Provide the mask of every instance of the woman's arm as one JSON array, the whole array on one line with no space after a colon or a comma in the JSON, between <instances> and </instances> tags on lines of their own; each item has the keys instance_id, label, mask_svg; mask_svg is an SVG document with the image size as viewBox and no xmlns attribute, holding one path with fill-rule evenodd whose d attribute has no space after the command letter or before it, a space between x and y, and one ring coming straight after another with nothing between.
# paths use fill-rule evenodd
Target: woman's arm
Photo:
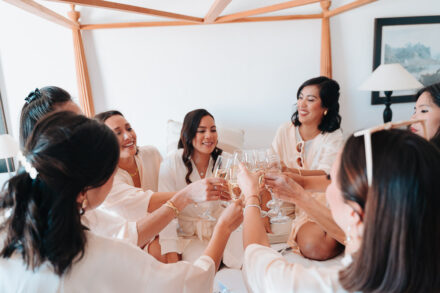
<instances>
[{"instance_id":1,"label":"woman's arm","mask_svg":"<svg viewBox=\"0 0 440 293\"><path fill-rule=\"evenodd\" d=\"M266 246L269 246L269 242L264 225L260 213L260 209L256 206L260 206L259 191L258 179L260 174L258 173L251 173L240 163L240 172L238 176L238 182L245 198L245 208L243 226L243 244L244 248L251 244L258 244Z\"/></svg>"},{"instance_id":2,"label":"woman's arm","mask_svg":"<svg viewBox=\"0 0 440 293\"><path fill-rule=\"evenodd\" d=\"M343 243L345 237L344 233L334 221L328 208L312 197L310 192L307 191L293 180L284 174L267 173L265 176L265 183L270 186L278 197L284 201L290 202L296 204L306 212L308 216L314 220L319 226L333 238L337 240L338 242Z\"/></svg>"},{"instance_id":3,"label":"woman's arm","mask_svg":"<svg viewBox=\"0 0 440 293\"><path fill-rule=\"evenodd\" d=\"M284 172L285 176L286 175L292 179L306 190L313 191L325 192L325 191L327 187L331 182L328 176L328 175L305 176L300 176L299 174L288 172Z\"/></svg>"},{"instance_id":4,"label":"woman's arm","mask_svg":"<svg viewBox=\"0 0 440 293\"><path fill-rule=\"evenodd\" d=\"M296 174L303 176L312 176L327 175L327 173L323 170L307 170L303 169L291 168L285 167L284 169L283 167L283 172L288 172Z\"/></svg>"},{"instance_id":5,"label":"woman's arm","mask_svg":"<svg viewBox=\"0 0 440 293\"><path fill-rule=\"evenodd\" d=\"M176 215L175 211L168 206L164 205L169 200L176 208L179 213L183 209L189 204L193 202L199 202L222 199L229 199L228 189L227 189L225 180L220 178L208 178L190 184L183 189L177 192L158 192L153 194L150 200L149 211L155 197L157 199L154 203L156 205L150 214L146 215L137 221L138 237L138 245L142 247L163 230L171 221Z\"/></svg>"},{"instance_id":6,"label":"woman's arm","mask_svg":"<svg viewBox=\"0 0 440 293\"><path fill-rule=\"evenodd\" d=\"M231 233L240 225L243 220L242 208L241 201L237 200L230 204L222 213L215 227L211 238L206 249L205 250L204 254L210 257L214 260L217 270L223 255L223 253Z\"/></svg>"}]
</instances>

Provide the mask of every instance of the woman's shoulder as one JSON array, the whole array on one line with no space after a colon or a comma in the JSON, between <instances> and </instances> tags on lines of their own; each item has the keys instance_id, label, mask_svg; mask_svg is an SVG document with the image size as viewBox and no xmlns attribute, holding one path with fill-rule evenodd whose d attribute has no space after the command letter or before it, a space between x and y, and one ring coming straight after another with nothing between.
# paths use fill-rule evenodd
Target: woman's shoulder
<instances>
[{"instance_id":1,"label":"woman's shoulder","mask_svg":"<svg viewBox=\"0 0 440 293\"><path fill-rule=\"evenodd\" d=\"M289 131L293 129L295 129L295 127L291 121L288 121L283 123L278 127L278 131Z\"/></svg>"},{"instance_id":2,"label":"woman's shoulder","mask_svg":"<svg viewBox=\"0 0 440 293\"><path fill-rule=\"evenodd\" d=\"M140 146L138 149L138 155L141 156L160 156L161 158L161 155L158 149L154 146L150 145L145 145L147 146Z\"/></svg>"},{"instance_id":3,"label":"woman's shoulder","mask_svg":"<svg viewBox=\"0 0 440 293\"><path fill-rule=\"evenodd\" d=\"M175 161L182 158L183 150L184 149L177 149L171 152L165 157L164 161Z\"/></svg>"},{"instance_id":4,"label":"woman's shoulder","mask_svg":"<svg viewBox=\"0 0 440 293\"><path fill-rule=\"evenodd\" d=\"M326 132L321 134L322 138L327 141L332 140L342 140L343 138L343 134L341 128L338 129L332 132Z\"/></svg>"}]
</instances>

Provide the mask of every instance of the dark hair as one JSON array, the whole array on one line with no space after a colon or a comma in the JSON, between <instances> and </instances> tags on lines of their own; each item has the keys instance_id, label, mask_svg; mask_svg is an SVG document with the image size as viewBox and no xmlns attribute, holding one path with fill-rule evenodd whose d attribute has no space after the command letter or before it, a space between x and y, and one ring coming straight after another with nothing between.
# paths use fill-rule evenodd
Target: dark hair
<instances>
[{"instance_id":1,"label":"dark hair","mask_svg":"<svg viewBox=\"0 0 440 293\"><path fill-rule=\"evenodd\" d=\"M8 258L16 251L20 252L26 265L33 270L40 266L43 262L48 261L52 264L56 273L60 275L69 269L74 259L78 256L82 257L85 250L86 239L83 227L81 223L77 197L81 192L104 185L113 173L119 160L119 145L113 132L103 124L71 112L64 111L50 114L37 123L26 144L24 155L39 174L33 180L26 171L21 168L16 175L7 182L0 195L0 211L12 210L11 216L6 220L0 228L0 232L6 231L6 239L4 247L0 252L1 257Z\"/></svg>"},{"instance_id":2,"label":"dark hair","mask_svg":"<svg viewBox=\"0 0 440 293\"><path fill-rule=\"evenodd\" d=\"M421 95L425 92L427 92L431 95L433 103L434 102L439 108L440 106L440 83L437 83L430 85L423 88L418 91L415 96L416 100L418 100ZM438 143L440 140L440 127L439 127L436 132L434 136L431 140L432 141L438 145L440 145Z\"/></svg>"},{"instance_id":3,"label":"dark hair","mask_svg":"<svg viewBox=\"0 0 440 293\"><path fill-rule=\"evenodd\" d=\"M203 117L208 116L214 118L207 110L203 109L197 109L187 113L184 119L178 144L178 149L183 148L182 159L188 171L185 177L186 183L190 185L191 181L189 178L193 170L191 162L191 157L193 153L194 149L192 141L196 135L200 122ZM222 152L222 150L216 146L211 155L215 163L216 159Z\"/></svg>"},{"instance_id":4,"label":"dark hair","mask_svg":"<svg viewBox=\"0 0 440 293\"><path fill-rule=\"evenodd\" d=\"M341 161L338 178L344 200L358 203L364 211L363 219L364 225L363 240L360 248L353 256L353 263L340 272L340 282L347 291L374 292L440 292L440 249L440 214L437 210L440 205L438 173L440 175L440 152L430 143L421 137L404 130L392 129L378 132L372 134L373 175L372 187L368 186L364 145L364 138L351 136L346 143L342 152Z\"/></svg>"},{"instance_id":5,"label":"dark hair","mask_svg":"<svg viewBox=\"0 0 440 293\"><path fill-rule=\"evenodd\" d=\"M47 86L32 92L25 98L26 102L22 108L20 120L20 144L23 148L26 142L35 125L41 118L54 110L54 108L57 104L61 104L72 101L70 94L63 89L55 86Z\"/></svg>"},{"instance_id":6,"label":"dark hair","mask_svg":"<svg viewBox=\"0 0 440 293\"><path fill-rule=\"evenodd\" d=\"M332 132L340 128L341 121L341 117L339 114L339 104L338 100L340 95L339 91L340 89L339 84L334 80L328 78L324 76L313 78L306 81L300 86L297 92L297 99L299 99L300 94L304 87L314 85L318 87L320 91L321 106L327 109L327 114L323 116L321 122L318 126L318 129L323 133L328 132ZM296 126L300 126L301 124L298 117L298 109L292 114L291 119L292 123Z\"/></svg>"},{"instance_id":7,"label":"dark hair","mask_svg":"<svg viewBox=\"0 0 440 293\"><path fill-rule=\"evenodd\" d=\"M94 118L99 121L103 123L105 123L106 120L113 116L118 115L124 117L122 113L116 110L111 110L103 112L96 114Z\"/></svg>"}]
</instances>

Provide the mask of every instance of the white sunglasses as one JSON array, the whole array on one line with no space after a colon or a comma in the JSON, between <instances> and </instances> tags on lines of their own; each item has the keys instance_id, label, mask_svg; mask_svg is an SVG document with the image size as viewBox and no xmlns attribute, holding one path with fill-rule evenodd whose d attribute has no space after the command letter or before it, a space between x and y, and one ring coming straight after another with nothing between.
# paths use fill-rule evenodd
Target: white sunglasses
<instances>
[{"instance_id":1,"label":"white sunglasses","mask_svg":"<svg viewBox=\"0 0 440 293\"><path fill-rule=\"evenodd\" d=\"M388 130L393 128L397 128L411 125L417 123L421 123L424 133L424 137L428 140L427 132L425 123L425 119L416 119L418 120L413 120L394 122L390 122L377 126L367 129L356 132L354 134L355 137L364 136L364 141L366 161L367 174L368 184L370 187L372 184L372 175L373 171L372 164L372 151L371 138L371 134L383 130Z\"/></svg>"}]
</instances>

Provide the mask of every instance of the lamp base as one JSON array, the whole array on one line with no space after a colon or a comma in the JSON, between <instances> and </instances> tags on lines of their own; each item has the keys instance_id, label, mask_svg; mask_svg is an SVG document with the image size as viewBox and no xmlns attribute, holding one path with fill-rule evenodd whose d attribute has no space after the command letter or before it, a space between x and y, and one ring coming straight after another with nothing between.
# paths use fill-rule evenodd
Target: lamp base
<instances>
[{"instance_id":1,"label":"lamp base","mask_svg":"<svg viewBox=\"0 0 440 293\"><path fill-rule=\"evenodd\" d=\"M383 113L383 117L384 123L390 122L392 119L392 111L390 105L391 107L391 99L392 91L386 91L384 92L386 97L385 104L385 108Z\"/></svg>"}]
</instances>

